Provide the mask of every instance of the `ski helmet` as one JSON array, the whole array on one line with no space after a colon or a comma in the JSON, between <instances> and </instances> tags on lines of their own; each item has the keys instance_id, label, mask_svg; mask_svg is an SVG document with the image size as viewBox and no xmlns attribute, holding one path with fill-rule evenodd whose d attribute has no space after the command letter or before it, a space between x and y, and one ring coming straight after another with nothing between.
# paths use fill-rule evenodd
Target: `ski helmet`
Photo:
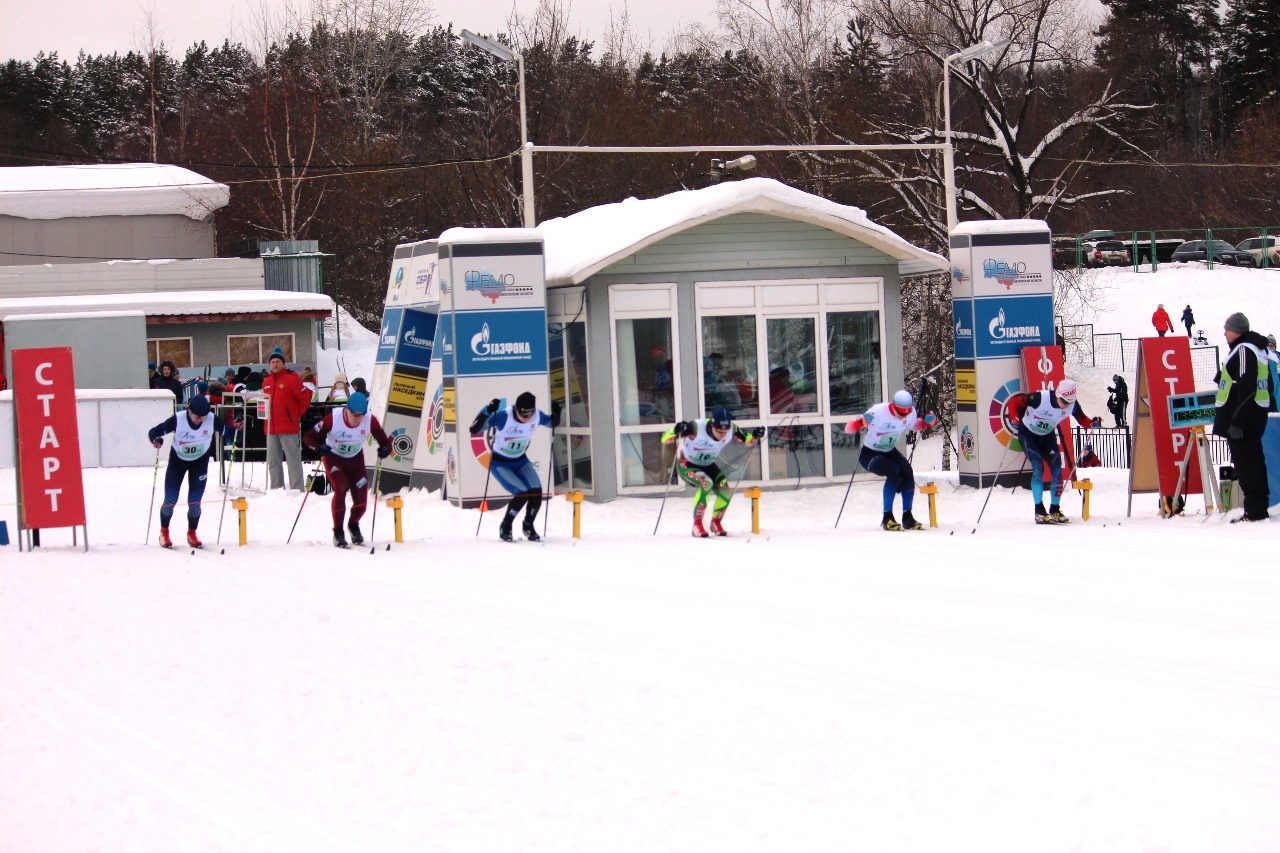
<instances>
[{"instance_id":1,"label":"ski helmet","mask_svg":"<svg viewBox=\"0 0 1280 853\"><path fill-rule=\"evenodd\" d=\"M355 415L364 415L368 410L368 398L365 394L358 392L354 392L348 397L345 407Z\"/></svg>"},{"instance_id":2,"label":"ski helmet","mask_svg":"<svg viewBox=\"0 0 1280 853\"><path fill-rule=\"evenodd\" d=\"M192 398L188 405L188 412L192 415L202 417L208 414L210 410L210 404L207 398L203 396L197 395Z\"/></svg>"},{"instance_id":3,"label":"ski helmet","mask_svg":"<svg viewBox=\"0 0 1280 853\"><path fill-rule=\"evenodd\" d=\"M536 396L530 392L526 391L518 395L515 402L515 408L517 412L523 415L527 415L532 414L536 407Z\"/></svg>"},{"instance_id":4,"label":"ski helmet","mask_svg":"<svg viewBox=\"0 0 1280 853\"><path fill-rule=\"evenodd\" d=\"M714 408L711 413L710 422L713 427L726 430L731 428L732 424L732 419L729 411L726 407L720 406Z\"/></svg>"},{"instance_id":5,"label":"ski helmet","mask_svg":"<svg viewBox=\"0 0 1280 853\"><path fill-rule=\"evenodd\" d=\"M905 389L901 389L894 394L892 402L895 407L901 411L909 411L913 408L914 402L911 393Z\"/></svg>"},{"instance_id":6,"label":"ski helmet","mask_svg":"<svg viewBox=\"0 0 1280 853\"><path fill-rule=\"evenodd\" d=\"M1078 390L1076 380L1068 379L1064 379L1057 385L1056 394L1060 402L1070 405L1076 401Z\"/></svg>"}]
</instances>

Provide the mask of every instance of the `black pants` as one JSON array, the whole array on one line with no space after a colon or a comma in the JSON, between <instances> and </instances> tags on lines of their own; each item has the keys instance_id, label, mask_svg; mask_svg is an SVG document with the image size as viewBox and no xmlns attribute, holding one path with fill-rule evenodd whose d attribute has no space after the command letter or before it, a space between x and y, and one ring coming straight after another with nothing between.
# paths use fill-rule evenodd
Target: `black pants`
<instances>
[{"instance_id":1,"label":"black pants","mask_svg":"<svg viewBox=\"0 0 1280 853\"><path fill-rule=\"evenodd\" d=\"M1244 495L1243 503L1246 517L1254 520L1268 517L1269 492L1267 471L1261 435L1253 436L1247 435L1240 439L1228 439L1229 446L1237 478Z\"/></svg>"}]
</instances>

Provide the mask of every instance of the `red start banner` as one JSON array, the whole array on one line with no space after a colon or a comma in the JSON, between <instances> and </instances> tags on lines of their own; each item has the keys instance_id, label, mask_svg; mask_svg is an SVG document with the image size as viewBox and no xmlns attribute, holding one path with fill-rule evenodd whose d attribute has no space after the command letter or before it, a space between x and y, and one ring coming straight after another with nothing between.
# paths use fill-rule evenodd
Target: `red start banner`
<instances>
[{"instance_id":1,"label":"red start banner","mask_svg":"<svg viewBox=\"0 0 1280 853\"><path fill-rule=\"evenodd\" d=\"M1189 394L1196 391L1189 339L1180 336L1150 337L1140 339L1142 362L1145 369L1154 439L1160 495L1173 495L1176 489L1182 462L1187 456L1190 429L1172 429L1168 400L1171 395ZM1184 488L1186 494L1202 493L1199 465L1191 464L1187 466L1188 485Z\"/></svg>"},{"instance_id":2,"label":"red start banner","mask_svg":"<svg viewBox=\"0 0 1280 853\"><path fill-rule=\"evenodd\" d=\"M18 446L18 498L21 505L22 525L26 530L78 526L86 523L72 356L70 347L12 350L12 382Z\"/></svg>"},{"instance_id":3,"label":"red start banner","mask_svg":"<svg viewBox=\"0 0 1280 853\"><path fill-rule=\"evenodd\" d=\"M1055 389L1060 381L1066 377L1064 358L1061 348L1055 345L1024 347L1021 352L1025 379L1025 391L1029 394L1039 391ZM1074 470L1074 448L1071 438L1071 427L1072 421L1069 417L1059 427L1060 444L1063 449L1065 457L1063 468L1068 475L1063 481L1070 478L1070 472ZM1051 475L1046 465L1044 476L1045 483L1051 482Z\"/></svg>"}]
</instances>

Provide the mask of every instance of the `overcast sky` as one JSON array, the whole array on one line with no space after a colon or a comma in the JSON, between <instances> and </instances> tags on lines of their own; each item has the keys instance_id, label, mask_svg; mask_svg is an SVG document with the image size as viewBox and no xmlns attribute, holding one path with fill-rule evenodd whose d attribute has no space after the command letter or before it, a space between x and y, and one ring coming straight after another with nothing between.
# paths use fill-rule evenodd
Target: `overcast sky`
<instances>
[{"instance_id":1,"label":"overcast sky","mask_svg":"<svg viewBox=\"0 0 1280 853\"><path fill-rule=\"evenodd\" d=\"M0 0L0 59L32 59L38 51L55 51L72 62L81 48L92 54L129 51L145 44L145 9L154 9L157 29L172 54L180 57L188 46L202 39L214 46L229 37L234 39L246 29L261 5L276 9L286 6L286 0ZM661 51L670 35L696 20L710 26L713 22L714 0L629 0L632 27L642 39L642 45ZM521 14L532 14L537 0L439 0L437 0L436 22L486 33L502 32L514 6ZM607 22L610 0L575 0L570 10L570 21L577 34L601 43Z\"/></svg>"}]
</instances>

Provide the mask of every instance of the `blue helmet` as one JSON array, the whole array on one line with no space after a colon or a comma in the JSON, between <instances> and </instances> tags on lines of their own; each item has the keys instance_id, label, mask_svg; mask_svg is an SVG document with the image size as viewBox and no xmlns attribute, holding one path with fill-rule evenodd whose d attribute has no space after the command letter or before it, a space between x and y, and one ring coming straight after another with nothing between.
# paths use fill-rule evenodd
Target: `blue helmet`
<instances>
[{"instance_id":1,"label":"blue helmet","mask_svg":"<svg viewBox=\"0 0 1280 853\"><path fill-rule=\"evenodd\" d=\"M719 429L729 429L732 425L732 421L730 413L726 407L719 406L712 409L710 420L711 425Z\"/></svg>"},{"instance_id":2,"label":"blue helmet","mask_svg":"<svg viewBox=\"0 0 1280 853\"><path fill-rule=\"evenodd\" d=\"M359 415L364 415L368 410L368 397L364 394L358 391L349 395L345 407L354 414Z\"/></svg>"}]
</instances>

